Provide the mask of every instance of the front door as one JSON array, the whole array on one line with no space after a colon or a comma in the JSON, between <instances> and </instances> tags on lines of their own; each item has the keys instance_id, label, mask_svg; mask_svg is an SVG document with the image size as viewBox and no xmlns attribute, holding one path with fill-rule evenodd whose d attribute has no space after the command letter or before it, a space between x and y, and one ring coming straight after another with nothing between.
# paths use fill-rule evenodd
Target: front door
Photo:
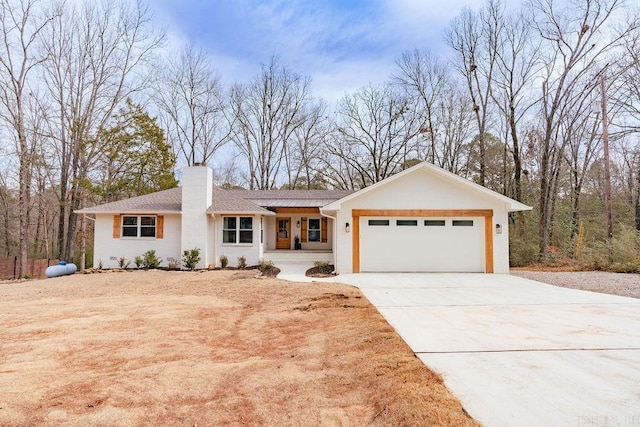
<instances>
[{"instance_id":1,"label":"front door","mask_svg":"<svg viewBox=\"0 0 640 427\"><path fill-rule=\"evenodd\" d=\"M277 228L277 234L276 249L291 249L291 243L290 228L291 222L290 218L277 218L276 222Z\"/></svg>"}]
</instances>

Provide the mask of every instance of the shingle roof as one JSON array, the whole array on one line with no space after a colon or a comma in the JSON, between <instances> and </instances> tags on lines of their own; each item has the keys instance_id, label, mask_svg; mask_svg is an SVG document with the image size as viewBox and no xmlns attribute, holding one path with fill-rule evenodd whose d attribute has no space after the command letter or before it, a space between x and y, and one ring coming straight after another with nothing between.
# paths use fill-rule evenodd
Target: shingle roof
<instances>
[{"instance_id":1,"label":"shingle roof","mask_svg":"<svg viewBox=\"0 0 640 427\"><path fill-rule=\"evenodd\" d=\"M78 213L151 213L176 212L180 212L182 196L181 188L178 187L149 194L95 206L76 211Z\"/></svg>"},{"instance_id":2,"label":"shingle roof","mask_svg":"<svg viewBox=\"0 0 640 427\"><path fill-rule=\"evenodd\" d=\"M206 212L213 213L255 213L272 215L271 211L264 209L270 207L321 207L352 193L354 191L342 190L226 190L213 186L213 203ZM76 211L78 213L92 214L99 213L179 213L182 209L182 191L181 187L171 189L100 205Z\"/></svg>"},{"instance_id":3,"label":"shingle roof","mask_svg":"<svg viewBox=\"0 0 640 427\"><path fill-rule=\"evenodd\" d=\"M213 205L206 211L209 213L256 213L272 215L273 213L256 204L251 202L252 201L245 200L233 194L229 191L213 186Z\"/></svg>"},{"instance_id":4,"label":"shingle roof","mask_svg":"<svg viewBox=\"0 0 640 427\"><path fill-rule=\"evenodd\" d=\"M228 190L232 194L243 199L248 200L260 206L273 208L278 207L321 207L333 202L353 193L355 191L347 190Z\"/></svg>"}]
</instances>

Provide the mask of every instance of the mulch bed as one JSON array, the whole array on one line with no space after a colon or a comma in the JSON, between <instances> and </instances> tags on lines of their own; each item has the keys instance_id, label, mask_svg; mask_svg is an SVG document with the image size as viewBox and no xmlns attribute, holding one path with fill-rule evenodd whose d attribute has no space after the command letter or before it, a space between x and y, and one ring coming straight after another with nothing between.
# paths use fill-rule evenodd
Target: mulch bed
<instances>
[{"instance_id":1,"label":"mulch bed","mask_svg":"<svg viewBox=\"0 0 640 427\"><path fill-rule=\"evenodd\" d=\"M325 278L337 276L337 274L331 273L327 273L321 272L321 270L325 270L326 272L326 268L316 267L312 267L305 272L306 277L321 278ZM333 272L335 269L334 265L330 265L329 264L328 269Z\"/></svg>"}]
</instances>

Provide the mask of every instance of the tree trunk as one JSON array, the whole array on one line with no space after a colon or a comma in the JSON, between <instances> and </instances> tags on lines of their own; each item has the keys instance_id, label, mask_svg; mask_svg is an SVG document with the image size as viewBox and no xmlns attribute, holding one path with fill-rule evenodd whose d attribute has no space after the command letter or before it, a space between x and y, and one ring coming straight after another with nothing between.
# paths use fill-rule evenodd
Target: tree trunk
<instances>
[{"instance_id":1,"label":"tree trunk","mask_svg":"<svg viewBox=\"0 0 640 427\"><path fill-rule=\"evenodd\" d=\"M636 174L636 178L635 199L635 222L636 230L640 231L640 169Z\"/></svg>"},{"instance_id":2,"label":"tree trunk","mask_svg":"<svg viewBox=\"0 0 640 427\"><path fill-rule=\"evenodd\" d=\"M514 166L514 196L517 201L522 202L522 162L520 153L519 140L517 133L517 125L515 117L515 108L511 105L510 110L509 124L511 129L511 136L513 148L512 154ZM523 236L525 231L525 220L523 211L519 211L516 213L517 219L516 223L517 225L517 232L519 236Z\"/></svg>"},{"instance_id":3,"label":"tree trunk","mask_svg":"<svg viewBox=\"0 0 640 427\"><path fill-rule=\"evenodd\" d=\"M540 187L539 210L538 232L539 236L539 261L544 261L547 252L548 240L548 230L550 219L550 205L549 201L550 189L548 173L549 175L549 157L548 148L550 136L550 130L546 131L547 136L542 150Z\"/></svg>"},{"instance_id":4,"label":"tree trunk","mask_svg":"<svg viewBox=\"0 0 640 427\"><path fill-rule=\"evenodd\" d=\"M30 163L28 158L24 158L25 154L21 154L20 167L19 212L19 230L20 234L19 253L19 269L18 278L24 278L27 273L29 218L29 191L30 187L29 172L28 168ZM20 139L26 139L23 135ZM24 144L26 145L26 140Z\"/></svg>"}]
</instances>

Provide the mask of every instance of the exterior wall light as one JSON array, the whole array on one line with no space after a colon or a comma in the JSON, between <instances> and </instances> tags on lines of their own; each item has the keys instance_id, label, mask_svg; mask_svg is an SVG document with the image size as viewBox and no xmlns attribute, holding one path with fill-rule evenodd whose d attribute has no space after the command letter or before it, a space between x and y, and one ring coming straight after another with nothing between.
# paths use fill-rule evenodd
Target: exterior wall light
<instances>
[{"instance_id":1,"label":"exterior wall light","mask_svg":"<svg viewBox=\"0 0 640 427\"><path fill-rule=\"evenodd\" d=\"M496 234L502 234L502 228L501 224L496 224L495 229L496 227Z\"/></svg>"},{"instance_id":2,"label":"exterior wall light","mask_svg":"<svg viewBox=\"0 0 640 427\"><path fill-rule=\"evenodd\" d=\"M350 231L350 224L347 222L345 225L345 229L346 233L349 233Z\"/></svg>"},{"instance_id":3,"label":"exterior wall light","mask_svg":"<svg viewBox=\"0 0 640 427\"><path fill-rule=\"evenodd\" d=\"M297 228L300 228L300 220L298 220L296 224Z\"/></svg>"}]
</instances>

